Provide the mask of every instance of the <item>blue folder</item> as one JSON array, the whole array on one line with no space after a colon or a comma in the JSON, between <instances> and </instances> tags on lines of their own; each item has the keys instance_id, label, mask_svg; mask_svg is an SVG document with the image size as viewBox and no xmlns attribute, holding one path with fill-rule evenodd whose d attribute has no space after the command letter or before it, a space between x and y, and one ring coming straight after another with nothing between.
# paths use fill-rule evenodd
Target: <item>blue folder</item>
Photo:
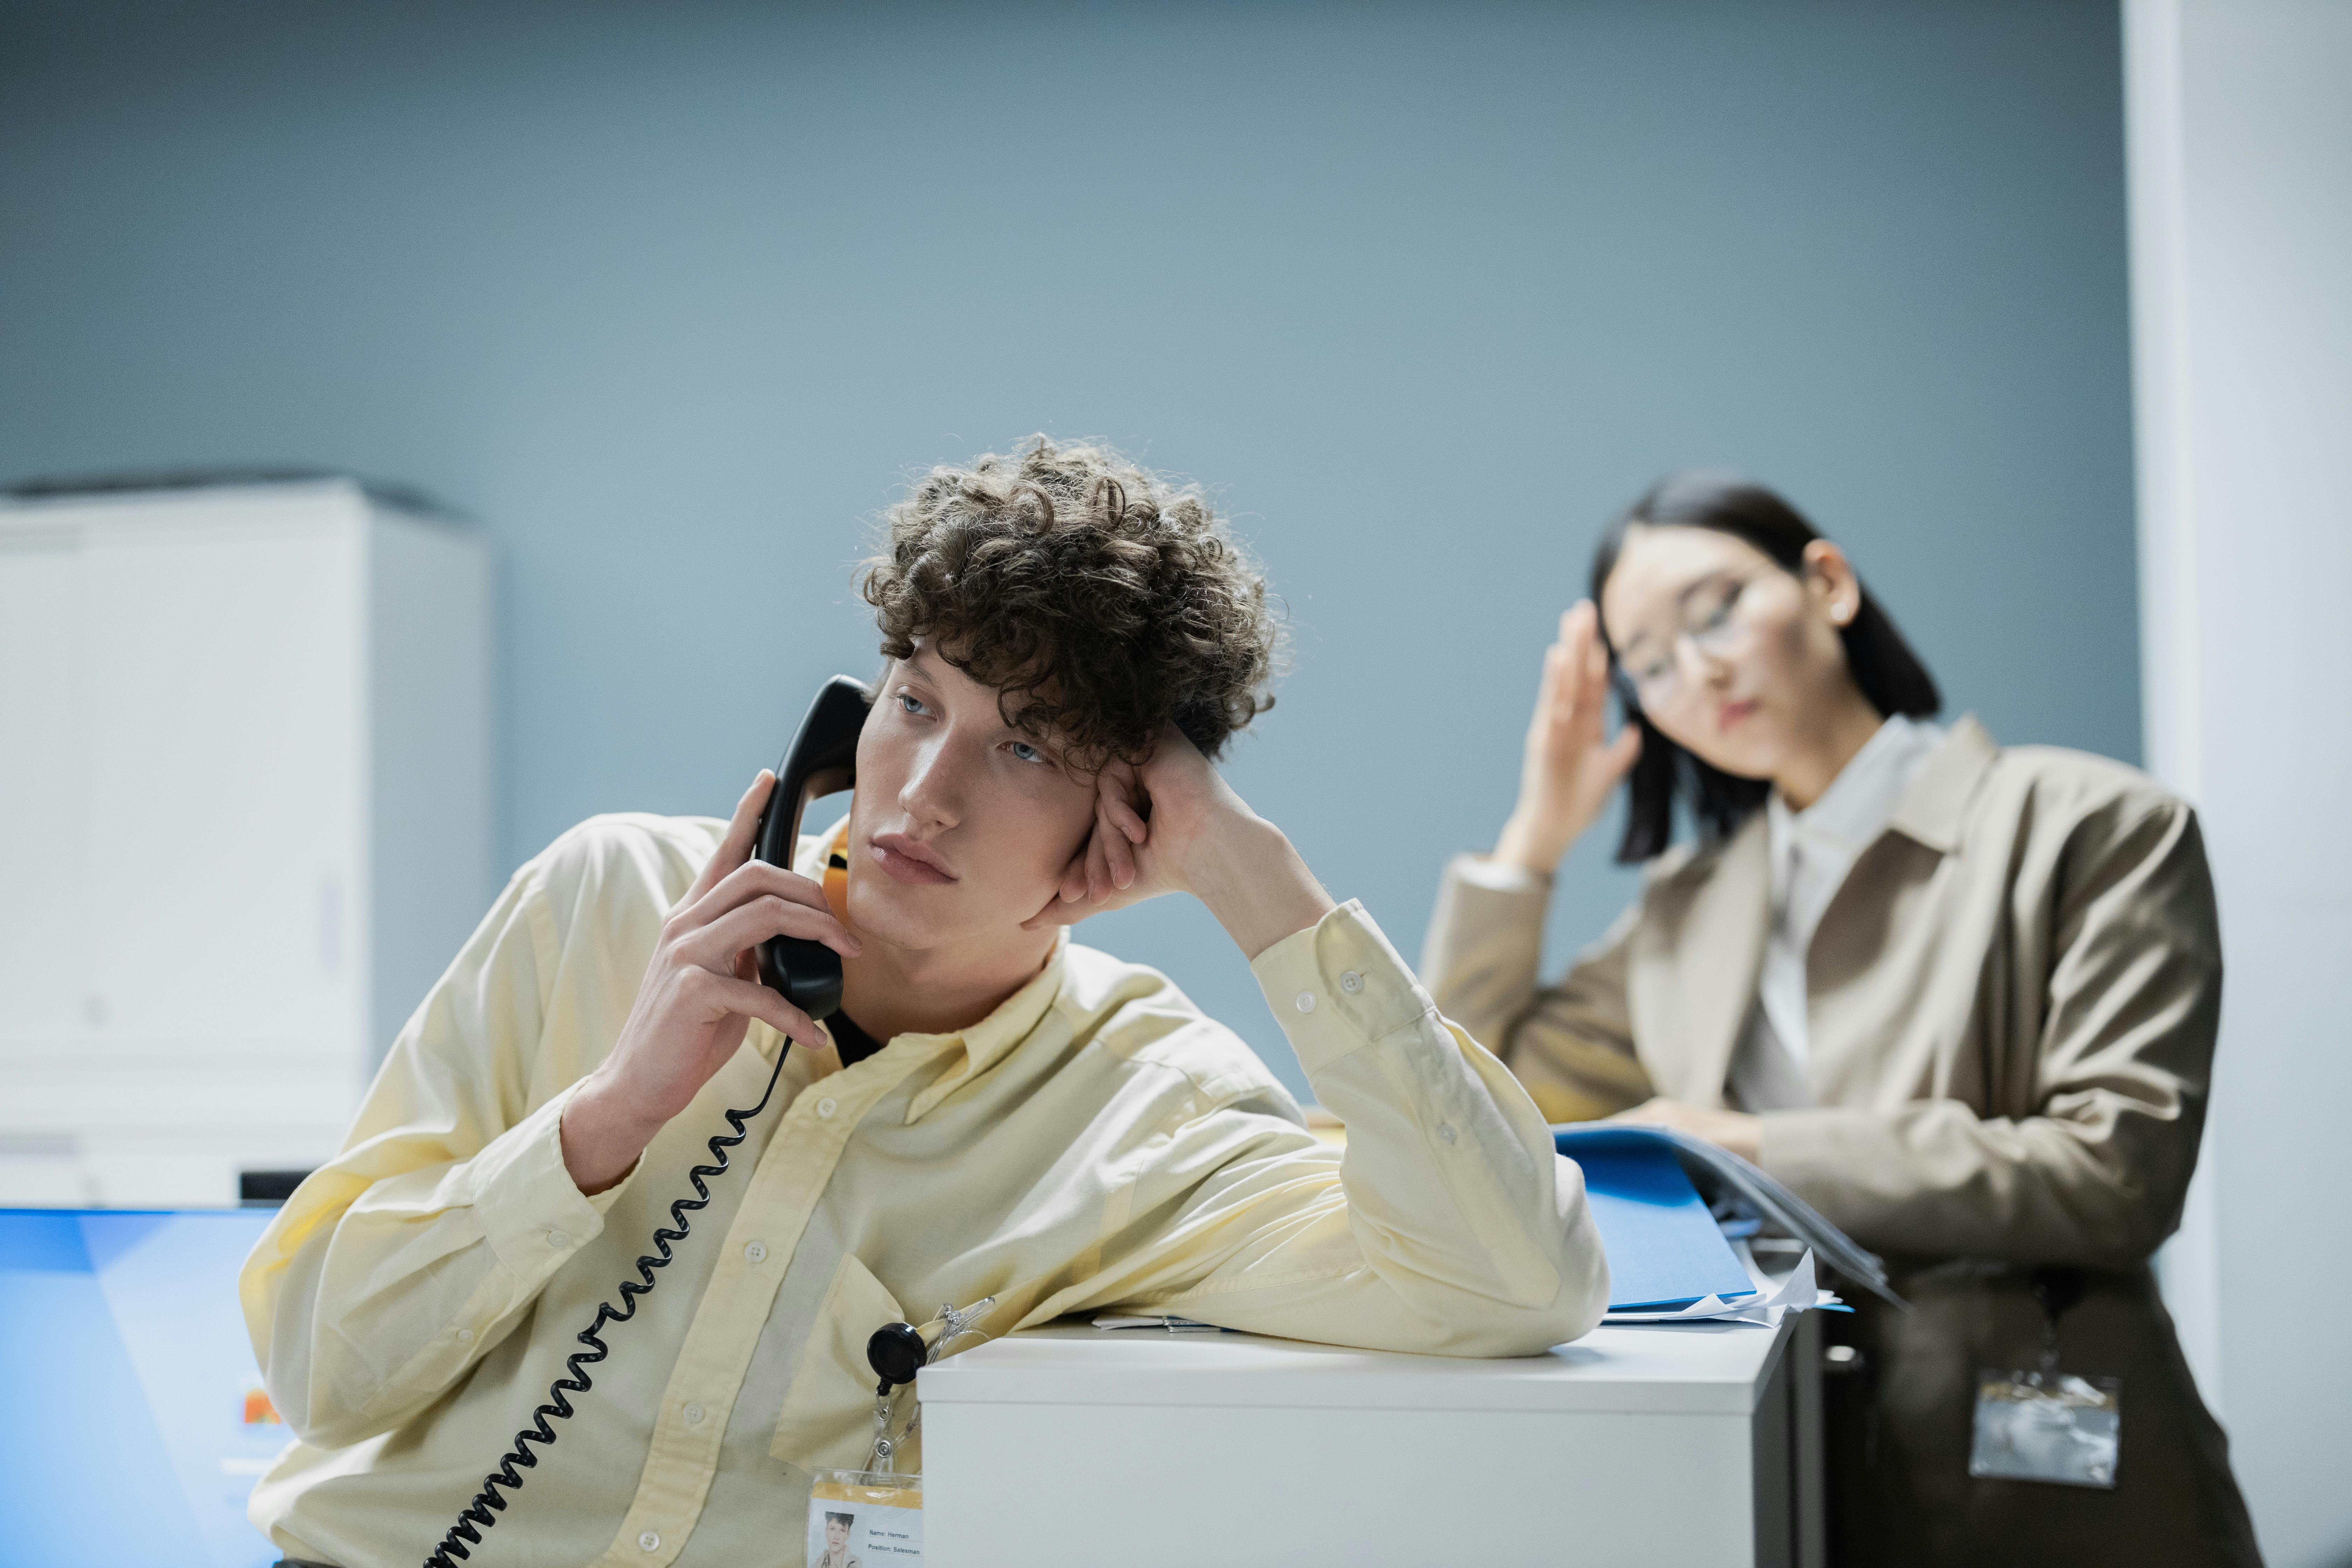
<instances>
[{"instance_id":1,"label":"blue folder","mask_svg":"<svg viewBox=\"0 0 2352 1568\"><path fill-rule=\"evenodd\" d=\"M236 1296L236 1274L272 1214L262 1211L131 1212L0 1209L0 1508L6 1531L0 1562L136 1565L140 1568L265 1568L280 1555L246 1519L246 1503L257 1477L289 1439L261 1388Z\"/></svg>"},{"instance_id":2,"label":"blue folder","mask_svg":"<svg viewBox=\"0 0 2352 1568\"><path fill-rule=\"evenodd\" d=\"M1755 1287L1665 1139L1645 1128L1593 1124L1555 1129L1556 1148L1583 1170L1588 1200L1612 1270L1611 1310L1675 1310L1711 1294L1727 1300L1755 1294Z\"/></svg>"}]
</instances>

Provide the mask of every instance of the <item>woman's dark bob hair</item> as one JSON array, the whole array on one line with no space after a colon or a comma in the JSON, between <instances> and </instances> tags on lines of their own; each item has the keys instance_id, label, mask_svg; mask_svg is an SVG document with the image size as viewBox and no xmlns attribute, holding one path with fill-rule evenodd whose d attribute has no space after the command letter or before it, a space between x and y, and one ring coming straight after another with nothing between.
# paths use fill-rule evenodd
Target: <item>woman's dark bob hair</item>
<instances>
[{"instance_id":1,"label":"woman's dark bob hair","mask_svg":"<svg viewBox=\"0 0 2352 1568\"><path fill-rule=\"evenodd\" d=\"M1622 863L1646 862L1670 847L1677 796L1687 794L1703 844L1725 840L1767 800L1770 782L1723 773L1667 739L1643 712L1620 666L1604 619L1601 626L1625 713L1642 731L1642 750L1628 779L1629 814L1616 858ZM1597 607L1631 530L1636 527L1689 527L1713 530L1744 540L1790 573L1802 576L1804 547L1821 536L1809 521L1776 492L1735 477L1705 472L1673 475L1656 484L1608 528L1595 550L1590 595ZM1865 587L1856 615L1840 632L1850 669L1863 695L1881 715L1930 716L1941 709L1940 693L1931 675Z\"/></svg>"}]
</instances>

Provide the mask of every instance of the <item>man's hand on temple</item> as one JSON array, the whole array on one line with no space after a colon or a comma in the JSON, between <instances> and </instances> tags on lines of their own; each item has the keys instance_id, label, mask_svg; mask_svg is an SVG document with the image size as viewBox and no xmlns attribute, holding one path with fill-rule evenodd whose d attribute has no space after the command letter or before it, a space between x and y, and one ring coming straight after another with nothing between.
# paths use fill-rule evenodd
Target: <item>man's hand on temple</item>
<instances>
[{"instance_id":1,"label":"man's hand on temple","mask_svg":"<svg viewBox=\"0 0 2352 1568\"><path fill-rule=\"evenodd\" d=\"M593 1194L619 1183L658 1131L737 1051L753 1017L806 1047L823 1049L828 1038L808 1016L757 979L756 948L771 937L783 935L820 942L846 957L859 952L859 942L833 915L817 882L750 857L761 814L776 780L763 770L739 804L726 836L691 888L670 911L627 1020L609 1057L585 1081L562 1114L562 1141L565 1167L583 1194Z\"/></svg>"},{"instance_id":2,"label":"man's hand on temple","mask_svg":"<svg viewBox=\"0 0 2352 1568\"><path fill-rule=\"evenodd\" d=\"M1204 902L1251 960L1283 938L1315 924L1336 905L1279 829L1252 811L1197 747L1171 723L1140 769L1113 762L1100 774L1094 831L1066 868L1058 895L1025 924L1033 928L1064 924L1170 892L1189 892Z\"/></svg>"}]
</instances>

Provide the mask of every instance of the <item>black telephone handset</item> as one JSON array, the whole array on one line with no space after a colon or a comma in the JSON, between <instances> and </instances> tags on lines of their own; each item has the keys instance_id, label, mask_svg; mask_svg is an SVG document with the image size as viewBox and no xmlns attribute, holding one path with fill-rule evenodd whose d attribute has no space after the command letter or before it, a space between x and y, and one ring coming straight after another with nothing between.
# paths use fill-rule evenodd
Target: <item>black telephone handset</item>
<instances>
[{"instance_id":1,"label":"black telephone handset","mask_svg":"<svg viewBox=\"0 0 2352 1568\"><path fill-rule=\"evenodd\" d=\"M600 1301L594 1321L575 1338L587 1348L567 1358L567 1374L556 1380L523 1430L425 1562L425 1568L455 1568L509 1504L504 1495L522 1487L521 1470L539 1462L530 1446L551 1447L558 1436L549 1418L569 1419L575 1411L566 1394L589 1392L593 1382L585 1369L611 1353L600 1335L608 1322L627 1321L673 1256L671 1244L689 1235L688 1213L707 1206L710 1194L703 1178L725 1174L729 1167L727 1150L744 1142L744 1128L771 1100L789 1045L780 1049L765 1091L756 1106L723 1113L733 1132L716 1134L707 1142L715 1163L696 1164L688 1173L695 1194L669 1205L670 1225L656 1228L652 1242L657 1253L636 1258L638 1278L619 1283L622 1309ZM753 840L756 858L789 868L793 860L803 816L809 801L851 787L857 742L869 705L866 687L850 678L836 676L822 688L777 770L778 779ZM842 961L834 951L816 942L780 937L762 942L759 954L760 977L814 1019L826 1018L839 1009L843 985Z\"/></svg>"},{"instance_id":2,"label":"black telephone handset","mask_svg":"<svg viewBox=\"0 0 2352 1568\"><path fill-rule=\"evenodd\" d=\"M805 808L809 801L852 787L856 748L870 701L866 687L847 676L835 676L819 691L793 742L776 768L777 780L755 836L753 854L761 860L790 868L793 862ZM819 942L779 936L762 942L759 953L759 978L814 1020L824 1019L839 1009L844 976L839 954Z\"/></svg>"}]
</instances>

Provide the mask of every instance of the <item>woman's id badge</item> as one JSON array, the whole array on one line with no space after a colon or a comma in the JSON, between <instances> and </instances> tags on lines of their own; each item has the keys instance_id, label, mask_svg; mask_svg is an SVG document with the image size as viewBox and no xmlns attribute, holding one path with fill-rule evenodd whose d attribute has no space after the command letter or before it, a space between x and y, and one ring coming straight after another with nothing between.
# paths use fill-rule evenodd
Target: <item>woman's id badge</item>
<instances>
[{"instance_id":1,"label":"woman's id badge","mask_svg":"<svg viewBox=\"0 0 2352 1568\"><path fill-rule=\"evenodd\" d=\"M918 1568L922 1559L923 1521L920 1475L826 1469L814 1472L808 1512L807 1568Z\"/></svg>"},{"instance_id":2,"label":"woman's id badge","mask_svg":"<svg viewBox=\"0 0 2352 1568\"><path fill-rule=\"evenodd\" d=\"M1987 1370L1980 1373L1969 1468L1971 1477L2032 1480L2098 1489L2115 1488L2119 1454L2119 1379L2047 1372Z\"/></svg>"}]
</instances>

